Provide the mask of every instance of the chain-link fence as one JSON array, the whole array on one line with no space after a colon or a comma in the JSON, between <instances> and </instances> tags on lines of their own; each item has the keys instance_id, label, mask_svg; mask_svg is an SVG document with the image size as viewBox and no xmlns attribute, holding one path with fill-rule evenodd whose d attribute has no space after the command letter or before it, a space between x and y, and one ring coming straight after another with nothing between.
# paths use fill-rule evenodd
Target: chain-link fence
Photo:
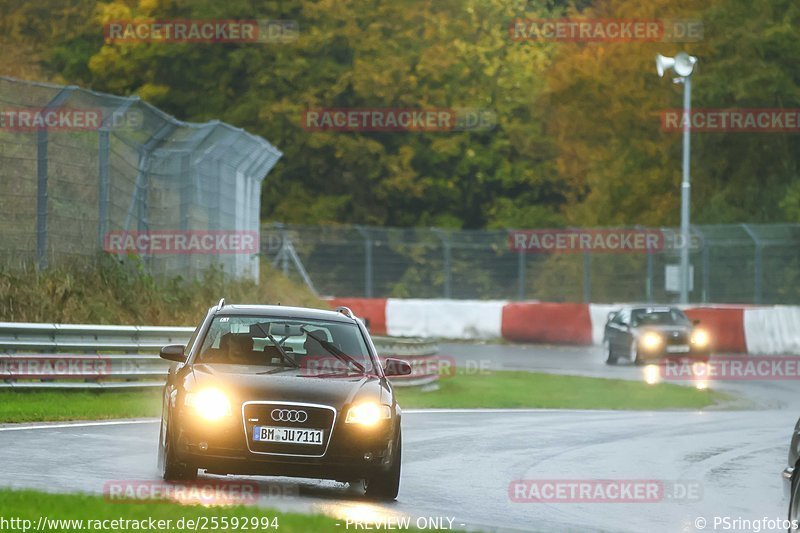
<instances>
[{"instance_id":1,"label":"chain-link fence","mask_svg":"<svg viewBox=\"0 0 800 533\"><path fill-rule=\"evenodd\" d=\"M0 264L13 267L34 264L40 268L94 258L102 249L122 257L134 251L153 275L195 277L212 264L237 277L256 277L258 270L258 240L261 182L282 154L265 140L215 120L201 125L182 122L135 98L124 98L78 88L28 82L0 77Z\"/></svg>"},{"instance_id":2,"label":"chain-link fence","mask_svg":"<svg viewBox=\"0 0 800 533\"><path fill-rule=\"evenodd\" d=\"M661 246L645 253L591 252L534 253L516 250L511 244L510 231L451 231L440 229L406 229L345 226L325 227L270 224L263 227L261 249L271 262L291 275L299 275L321 295L380 297L455 298L604 302L672 302L678 299L677 275L680 253L679 246ZM800 300L800 225L740 225L693 226L689 248L692 271L690 299L694 302L727 303L797 304ZM662 236L659 243L677 243L678 231L668 228L649 230L640 228L628 231L653 231Z\"/></svg>"}]
</instances>

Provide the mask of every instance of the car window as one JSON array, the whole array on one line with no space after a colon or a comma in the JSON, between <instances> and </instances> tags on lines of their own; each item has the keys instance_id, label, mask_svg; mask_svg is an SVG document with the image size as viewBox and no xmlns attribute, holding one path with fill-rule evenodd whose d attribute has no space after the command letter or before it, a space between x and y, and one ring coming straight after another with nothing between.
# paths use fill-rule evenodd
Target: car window
<instances>
[{"instance_id":1,"label":"car window","mask_svg":"<svg viewBox=\"0 0 800 533\"><path fill-rule=\"evenodd\" d=\"M334 354L342 354L351 358L367 372L373 372L373 364L363 335L355 324L319 320L289 319L281 317L227 316L218 316L213 319L195 363L258 365L277 368L288 367L315 368L321 373L346 371L354 369ZM280 349L286 354L285 359Z\"/></svg>"},{"instance_id":2,"label":"car window","mask_svg":"<svg viewBox=\"0 0 800 533\"><path fill-rule=\"evenodd\" d=\"M637 309L632 311L632 325L638 326L653 325L675 325L688 323L688 319L682 311L676 308L669 308L667 309Z\"/></svg>"}]
</instances>

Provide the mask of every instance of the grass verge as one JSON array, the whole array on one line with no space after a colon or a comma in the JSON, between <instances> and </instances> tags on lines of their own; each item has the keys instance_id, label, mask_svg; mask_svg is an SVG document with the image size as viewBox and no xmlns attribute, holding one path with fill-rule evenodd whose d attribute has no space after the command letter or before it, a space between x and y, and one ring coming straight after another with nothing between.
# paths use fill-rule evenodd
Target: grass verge
<instances>
[{"instance_id":1,"label":"grass verge","mask_svg":"<svg viewBox=\"0 0 800 533\"><path fill-rule=\"evenodd\" d=\"M516 371L498 371L487 374L457 375L440 379L438 390L428 392L418 388L396 389L400 404L405 408L544 408L567 409L623 409L646 410L669 409L693 409L706 407L731 399L726 394L710 390L699 390L689 387L672 384L649 385L643 382Z\"/></svg>"},{"instance_id":2,"label":"grass verge","mask_svg":"<svg viewBox=\"0 0 800 533\"><path fill-rule=\"evenodd\" d=\"M219 270L208 270L202 279L193 281L180 278L158 279L147 274L140 263L132 260L121 264L111 257L101 256L96 263L68 268L53 268L38 273L35 269L17 270L0 268L0 321L177 326L194 326L203 318L207 309L223 297L230 303L274 304L293 305L329 309L329 305L315 296L303 285L286 278L265 261L260 265L260 281L231 279Z\"/></svg>"},{"instance_id":3,"label":"grass verge","mask_svg":"<svg viewBox=\"0 0 800 533\"><path fill-rule=\"evenodd\" d=\"M720 392L669 384L648 385L641 382L622 380L510 371L500 371L488 374L460 375L441 379L438 390L426 391L416 388L396 388L400 404L405 408L516 408L615 409L652 410L665 409L694 409L706 407L730 400L730 396ZM159 417L161 408L160 390L122 391L0 391L0 422L10 423L19 422L110 419L119 418Z\"/></svg>"},{"instance_id":4,"label":"grass verge","mask_svg":"<svg viewBox=\"0 0 800 533\"><path fill-rule=\"evenodd\" d=\"M249 525L246 529L259 531L276 530L273 524L277 524L280 532L332 531L341 530L336 524L343 521L320 515L307 515L279 512L265 508L242 506L210 507L194 505L181 505L164 502L146 502L126 504L108 502L102 496L66 494L52 494L35 491L16 491L2 489L0 493L0 517L8 520L12 518L29 521L6 525L13 531L32 531L38 526L40 517L45 516L49 522L43 524L43 530L51 532L67 532L83 530L110 531L148 530L130 523L111 521L118 520L137 521L141 524L148 524L151 519L156 521L156 527L150 531L189 531L202 530L205 523L207 530L243 530L242 524ZM271 527L263 527L265 518ZM81 525L69 521L81 520ZM158 524L159 519L166 521ZM232 527L235 522L239 527Z\"/></svg>"},{"instance_id":5,"label":"grass verge","mask_svg":"<svg viewBox=\"0 0 800 533\"><path fill-rule=\"evenodd\" d=\"M70 390L60 391L53 390L37 391L5 390L0 392L0 423L13 423L47 421L86 420L99 420L106 419L155 417L160 416L161 406L161 389L156 389L129 391L74 391Z\"/></svg>"}]
</instances>

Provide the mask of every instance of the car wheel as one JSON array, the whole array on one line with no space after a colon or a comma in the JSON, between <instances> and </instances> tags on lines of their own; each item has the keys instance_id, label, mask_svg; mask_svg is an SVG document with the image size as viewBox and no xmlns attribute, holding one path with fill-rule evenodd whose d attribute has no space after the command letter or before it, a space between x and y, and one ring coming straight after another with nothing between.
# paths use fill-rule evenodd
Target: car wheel
<instances>
[{"instance_id":1,"label":"car wheel","mask_svg":"<svg viewBox=\"0 0 800 533\"><path fill-rule=\"evenodd\" d=\"M174 447L168 426L166 436L159 444L160 448L159 453L159 462L163 479L167 481L194 481L197 477L197 469L183 463L178 462L175 456Z\"/></svg>"},{"instance_id":2,"label":"car wheel","mask_svg":"<svg viewBox=\"0 0 800 533\"><path fill-rule=\"evenodd\" d=\"M617 358L612 349L609 340L605 339L603 342L603 350L605 357L605 363L608 365L613 365L617 364Z\"/></svg>"},{"instance_id":3,"label":"car wheel","mask_svg":"<svg viewBox=\"0 0 800 533\"><path fill-rule=\"evenodd\" d=\"M392 462L390 466L389 471L377 477L365 480L365 493L368 498L383 500L395 500L399 492L400 477L401 471L402 439L401 435L398 435L397 446L392 458Z\"/></svg>"},{"instance_id":4,"label":"car wheel","mask_svg":"<svg viewBox=\"0 0 800 533\"><path fill-rule=\"evenodd\" d=\"M798 471L795 469L795 475L792 476L791 494L790 499L788 513L788 519L790 522L800 520L800 483L798 479ZM790 525L789 531L798 531Z\"/></svg>"},{"instance_id":5,"label":"car wheel","mask_svg":"<svg viewBox=\"0 0 800 533\"><path fill-rule=\"evenodd\" d=\"M629 357L632 362L637 365L641 365L645 363L639 356L638 345L636 341L637 340L633 340L631 344Z\"/></svg>"}]
</instances>

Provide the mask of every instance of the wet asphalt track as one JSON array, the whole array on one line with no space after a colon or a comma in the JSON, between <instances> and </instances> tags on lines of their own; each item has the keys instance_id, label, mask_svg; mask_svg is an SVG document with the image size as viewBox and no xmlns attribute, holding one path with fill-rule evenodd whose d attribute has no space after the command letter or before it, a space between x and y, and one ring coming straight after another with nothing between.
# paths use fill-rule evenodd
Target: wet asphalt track
<instances>
[{"instance_id":1,"label":"wet asphalt track","mask_svg":"<svg viewBox=\"0 0 800 533\"><path fill-rule=\"evenodd\" d=\"M707 520L705 531L713 531L714 516L750 519L786 517L780 475L784 464L789 436L800 411L795 382L716 384L746 397L747 411L724 410L653 412L571 411L523 410L515 412L486 410L468 411L405 411L403 475L400 498L393 504L374 504L361 499L357 490L337 483L257 478L262 485L262 504L287 510L324 512L344 520L379 520L389 517L450 517L457 529L547 531L701 531L693 525L699 516ZM57 425L40 428L0 427L0 485L69 492L78 491L101 493L110 480L157 480L155 462L158 425L154 420L108 425ZM512 503L509 497L509 484L516 479L575 479L678 480L699 482L702 493L700 499L651 503ZM631 366L606 368L595 349L450 344L442 346L442 352L464 362L488 359L494 368L529 369L639 380L641 369Z\"/></svg>"}]
</instances>

